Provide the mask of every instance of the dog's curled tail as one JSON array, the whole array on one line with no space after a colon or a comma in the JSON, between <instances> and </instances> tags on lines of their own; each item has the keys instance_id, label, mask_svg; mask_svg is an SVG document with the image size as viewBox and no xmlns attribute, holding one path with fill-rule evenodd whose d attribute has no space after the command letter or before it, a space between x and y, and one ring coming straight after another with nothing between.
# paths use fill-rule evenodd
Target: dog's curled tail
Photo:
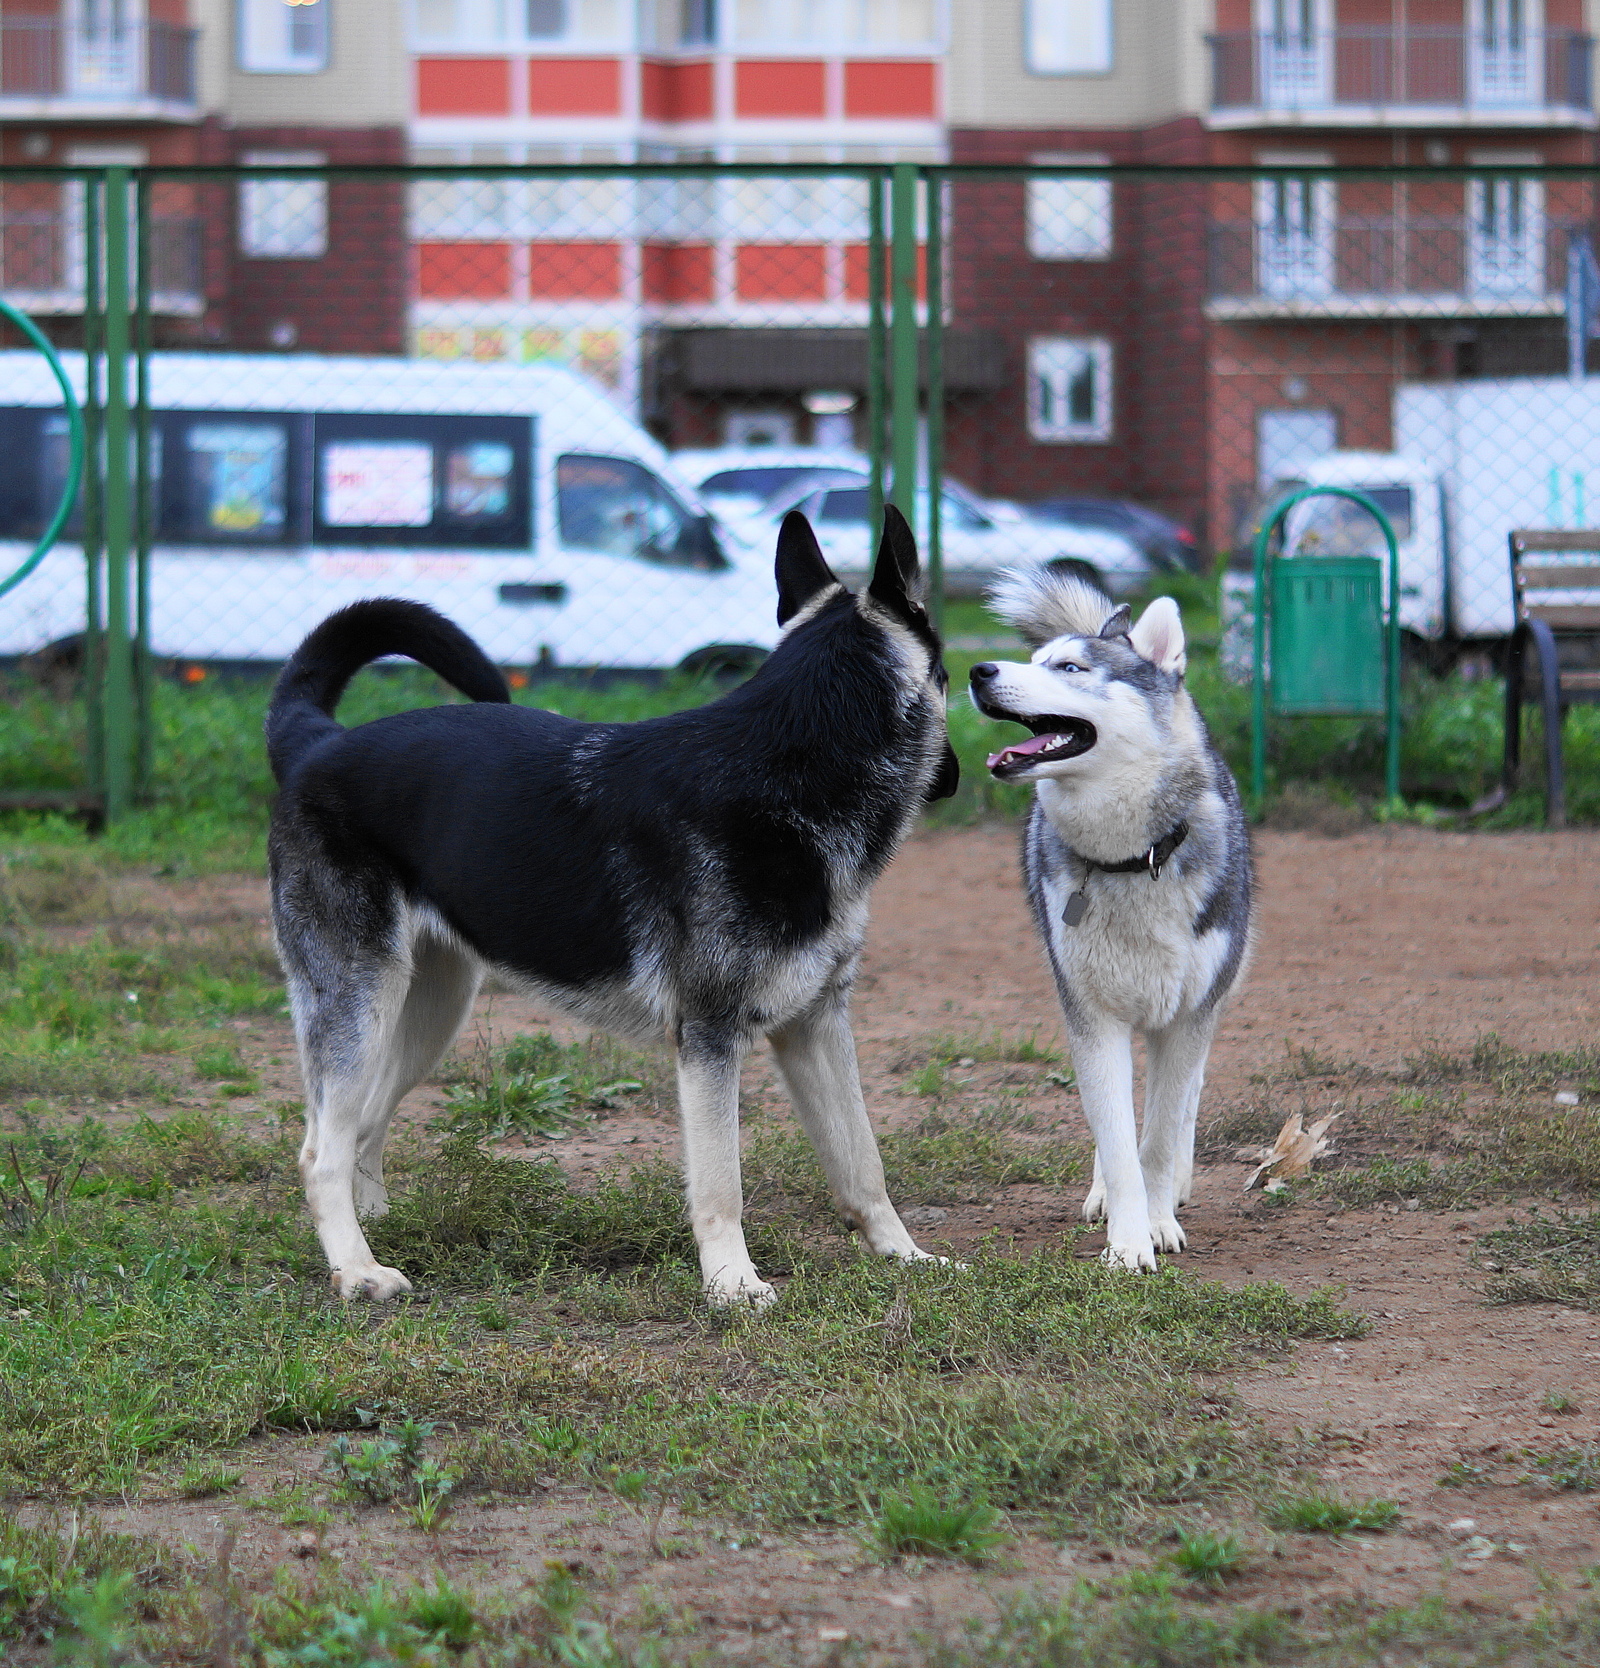
<instances>
[{"instance_id":1,"label":"dog's curled tail","mask_svg":"<svg viewBox=\"0 0 1600 1668\"><path fill-rule=\"evenodd\" d=\"M1097 586L1069 568L1041 564L1009 568L1001 572L985 596L991 611L1014 626L1034 648L1063 636L1096 637L1117 607Z\"/></svg>"},{"instance_id":2,"label":"dog's curled tail","mask_svg":"<svg viewBox=\"0 0 1600 1668\"><path fill-rule=\"evenodd\" d=\"M511 695L504 677L466 633L433 609L417 602L387 598L359 601L329 616L305 639L287 663L275 684L266 719L267 750L274 775L280 785L299 758L314 744L341 729L332 715L351 678L365 665L388 655L404 655L422 664L476 702L508 703Z\"/></svg>"}]
</instances>

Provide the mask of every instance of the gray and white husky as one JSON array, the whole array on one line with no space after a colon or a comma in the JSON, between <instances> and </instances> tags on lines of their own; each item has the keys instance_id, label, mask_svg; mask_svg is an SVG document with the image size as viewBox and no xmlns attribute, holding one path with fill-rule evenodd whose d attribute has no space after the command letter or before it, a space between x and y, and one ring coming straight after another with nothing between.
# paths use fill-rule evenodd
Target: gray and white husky
<instances>
[{"instance_id":1,"label":"gray and white husky","mask_svg":"<svg viewBox=\"0 0 1600 1668\"><path fill-rule=\"evenodd\" d=\"M1153 1269L1156 1251L1179 1252L1186 1240L1175 1214L1190 1192L1197 1111L1208 1053L1222 1007L1243 972L1252 939L1252 875L1248 839L1237 787L1184 686L1185 644L1178 608L1169 597L1152 600L1136 624L1092 586L1057 570L1035 568L1003 574L989 601L1036 648L1029 663L978 663L970 673L972 701L986 715L1023 724L1034 734L995 753L987 763L997 779L1036 785L1022 854L1027 890L1062 1003L1081 1100L1096 1147L1094 1179L1083 1209L1086 1218L1107 1217L1107 1260L1116 1265ZM1147 1054L1143 1128L1136 1130L1132 1051L1133 1032L1143 1033Z\"/></svg>"}]
</instances>

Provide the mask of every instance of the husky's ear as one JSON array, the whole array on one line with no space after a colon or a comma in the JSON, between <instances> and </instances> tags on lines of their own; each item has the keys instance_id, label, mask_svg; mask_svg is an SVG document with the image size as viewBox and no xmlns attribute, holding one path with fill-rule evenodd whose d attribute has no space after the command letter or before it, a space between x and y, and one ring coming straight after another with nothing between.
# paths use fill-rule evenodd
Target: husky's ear
<instances>
[{"instance_id":1,"label":"husky's ear","mask_svg":"<svg viewBox=\"0 0 1600 1668\"><path fill-rule=\"evenodd\" d=\"M1131 612L1129 605L1124 604L1117 607L1101 626L1097 634L1100 639L1110 639L1129 636L1130 632Z\"/></svg>"},{"instance_id":2,"label":"husky's ear","mask_svg":"<svg viewBox=\"0 0 1600 1668\"><path fill-rule=\"evenodd\" d=\"M778 537L775 568L778 597L777 622L782 627L823 590L839 583L825 559L809 522L800 511L791 510L784 517Z\"/></svg>"},{"instance_id":3,"label":"husky's ear","mask_svg":"<svg viewBox=\"0 0 1600 1668\"><path fill-rule=\"evenodd\" d=\"M888 606L903 605L908 601L919 572L919 562L914 534L899 509L890 502L884 505L884 524L868 594Z\"/></svg>"},{"instance_id":4,"label":"husky's ear","mask_svg":"<svg viewBox=\"0 0 1600 1668\"><path fill-rule=\"evenodd\" d=\"M1128 635L1131 645L1141 656L1169 674L1182 674L1186 667L1186 646L1178 606L1172 598L1163 596L1152 600Z\"/></svg>"}]
</instances>

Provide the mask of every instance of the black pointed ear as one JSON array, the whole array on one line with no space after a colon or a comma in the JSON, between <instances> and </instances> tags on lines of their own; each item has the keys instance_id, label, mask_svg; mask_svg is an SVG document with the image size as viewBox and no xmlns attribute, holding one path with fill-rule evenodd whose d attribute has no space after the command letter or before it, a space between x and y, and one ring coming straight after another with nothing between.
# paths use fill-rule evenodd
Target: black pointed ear
<instances>
[{"instance_id":1,"label":"black pointed ear","mask_svg":"<svg viewBox=\"0 0 1600 1668\"><path fill-rule=\"evenodd\" d=\"M1098 632L1098 638L1109 639L1129 636L1131 623L1131 607L1123 603L1107 619Z\"/></svg>"},{"instance_id":2,"label":"black pointed ear","mask_svg":"<svg viewBox=\"0 0 1600 1668\"><path fill-rule=\"evenodd\" d=\"M825 559L809 522L801 512L792 510L784 516L778 537L775 568L778 597L777 621L782 627L823 590L839 583Z\"/></svg>"},{"instance_id":3,"label":"black pointed ear","mask_svg":"<svg viewBox=\"0 0 1600 1668\"><path fill-rule=\"evenodd\" d=\"M924 802L931 802L951 797L957 792L960 780L960 768L958 759L948 740L945 741L943 756L934 777L923 796Z\"/></svg>"},{"instance_id":4,"label":"black pointed ear","mask_svg":"<svg viewBox=\"0 0 1600 1668\"><path fill-rule=\"evenodd\" d=\"M899 509L891 503L885 503L883 531L869 588L869 596L888 605L903 604L909 599L919 573L919 561L914 534Z\"/></svg>"}]
</instances>

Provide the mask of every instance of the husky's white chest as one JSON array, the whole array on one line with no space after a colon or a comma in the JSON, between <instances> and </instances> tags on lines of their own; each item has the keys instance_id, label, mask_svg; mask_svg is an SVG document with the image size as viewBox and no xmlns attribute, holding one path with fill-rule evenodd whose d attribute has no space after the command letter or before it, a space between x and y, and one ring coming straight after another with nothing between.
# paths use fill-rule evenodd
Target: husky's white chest
<instances>
[{"instance_id":1,"label":"husky's white chest","mask_svg":"<svg viewBox=\"0 0 1600 1668\"><path fill-rule=\"evenodd\" d=\"M1053 961L1077 1008L1141 1030L1160 1029L1206 1000L1229 951L1227 935L1220 927L1196 934L1194 924L1205 908L1197 886L1169 868L1160 875L1084 873L1080 864L1039 877ZM1068 909L1076 893L1084 900Z\"/></svg>"}]
</instances>

